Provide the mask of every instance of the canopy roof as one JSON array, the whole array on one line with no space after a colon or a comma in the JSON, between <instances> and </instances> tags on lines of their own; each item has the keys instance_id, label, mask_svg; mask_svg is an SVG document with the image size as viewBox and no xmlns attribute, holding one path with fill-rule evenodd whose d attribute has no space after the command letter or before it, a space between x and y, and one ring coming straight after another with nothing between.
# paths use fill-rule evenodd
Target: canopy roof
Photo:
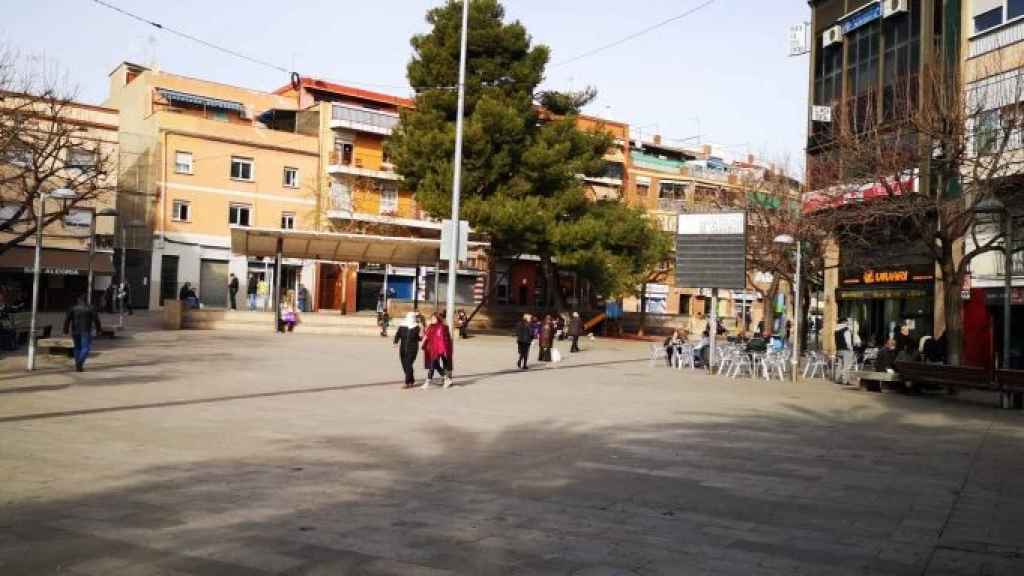
<instances>
[{"instance_id":1,"label":"canopy roof","mask_svg":"<svg viewBox=\"0 0 1024 576\"><path fill-rule=\"evenodd\" d=\"M237 112L243 114L245 113L245 107L242 103L186 93L162 88L156 90L169 102L173 104L182 104L199 106L203 106L207 108L218 109Z\"/></svg>"},{"instance_id":2,"label":"canopy roof","mask_svg":"<svg viewBox=\"0 0 1024 576\"><path fill-rule=\"evenodd\" d=\"M345 262L365 262L403 266L427 265L435 262L440 258L440 239L431 239L379 236L360 234L334 233L242 227L231 227L231 247L233 253L256 257L276 257L278 240L282 240L281 255L285 258L306 259ZM485 242L469 242L470 247L486 246Z\"/></svg>"}]
</instances>

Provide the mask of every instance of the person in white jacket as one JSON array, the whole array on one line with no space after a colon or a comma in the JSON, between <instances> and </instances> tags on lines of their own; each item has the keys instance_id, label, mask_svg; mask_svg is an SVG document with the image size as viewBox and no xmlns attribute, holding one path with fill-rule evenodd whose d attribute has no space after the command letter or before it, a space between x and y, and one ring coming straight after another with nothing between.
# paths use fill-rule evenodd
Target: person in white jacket
<instances>
[{"instance_id":1,"label":"person in white jacket","mask_svg":"<svg viewBox=\"0 0 1024 576\"><path fill-rule=\"evenodd\" d=\"M855 366L855 354L854 349L857 339L859 339L856 335L856 322L852 319L842 319L837 325L834 332L835 343L837 352L840 359L840 364L836 368L836 380L840 383L845 384L849 384L849 373Z\"/></svg>"}]
</instances>

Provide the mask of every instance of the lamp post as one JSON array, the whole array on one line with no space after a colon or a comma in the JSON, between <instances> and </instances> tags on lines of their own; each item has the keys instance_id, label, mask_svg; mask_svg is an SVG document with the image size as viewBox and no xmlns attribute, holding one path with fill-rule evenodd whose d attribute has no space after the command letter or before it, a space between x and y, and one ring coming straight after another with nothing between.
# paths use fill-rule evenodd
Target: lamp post
<instances>
[{"instance_id":1,"label":"lamp post","mask_svg":"<svg viewBox=\"0 0 1024 576\"><path fill-rule=\"evenodd\" d=\"M109 208L105 208L94 213L90 220L90 237L88 267L87 294L87 304L92 305L94 286L94 261L96 238L96 218L103 216L110 216L115 217L119 214L115 209Z\"/></svg>"},{"instance_id":2,"label":"lamp post","mask_svg":"<svg viewBox=\"0 0 1024 576\"><path fill-rule=\"evenodd\" d=\"M1004 241L1003 253L1004 259L1003 327L1002 368L1009 369L1009 365L1011 330L1011 300L1013 269L1012 257L1013 251L1013 231L1012 216L1005 204L996 198L990 197L978 203L975 208L975 213L986 214L996 214L1001 216L1003 225Z\"/></svg>"},{"instance_id":3,"label":"lamp post","mask_svg":"<svg viewBox=\"0 0 1024 576\"><path fill-rule=\"evenodd\" d=\"M800 353L801 349L800 344L801 284L801 268L802 264L801 259L801 243L792 236L788 234L783 234L775 237L774 242L781 245L789 245L796 244L796 262L794 278L794 309L792 343L792 379L795 383L798 379Z\"/></svg>"},{"instance_id":4,"label":"lamp post","mask_svg":"<svg viewBox=\"0 0 1024 576\"><path fill-rule=\"evenodd\" d=\"M459 224L460 220L460 199L463 135L467 47L469 6L470 0L462 0L462 21L456 125L456 136L454 156L452 195L452 210L451 219L452 223L451 246L449 257L449 275L447 289L447 319L450 331L454 334L456 321L454 309L459 258L460 238Z\"/></svg>"},{"instance_id":5,"label":"lamp post","mask_svg":"<svg viewBox=\"0 0 1024 576\"><path fill-rule=\"evenodd\" d=\"M39 196L40 200L39 211L36 215L36 233L33 274L32 303L30 320L29 343L27 366L27 371L33 371L35 367L36 345L36 333L41 265L44 223L45 217L45 202L47 197L63 200L69 200L76 197L76 193L70 189L62 188L48 193L43 191Z\"/></svg>"}]
</instances>

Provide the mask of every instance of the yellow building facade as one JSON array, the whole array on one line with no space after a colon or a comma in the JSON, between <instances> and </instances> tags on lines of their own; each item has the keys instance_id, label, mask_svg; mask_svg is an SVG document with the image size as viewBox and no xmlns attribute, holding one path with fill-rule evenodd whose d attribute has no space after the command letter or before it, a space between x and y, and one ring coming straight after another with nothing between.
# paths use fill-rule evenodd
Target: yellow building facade
<instances>
[{"instance_id":1,"label":"yellow building facade","mask_svg":"<svg viewBox=\"0 0 1024 576\"><path fill-rule=\"evenodd\" d=\"M112 281L116 223L115 217L96 217L97 213L114 207L118 193L119 154L118 149L118 113L113 109L71 101L46 99L17 93L2 93L0 97L0 106L20 111L5 114L5 120L12 120L14 114L31 116L22 133L15 136L26 140L20 144L6 143L0 161L3 184L0 188L0 219L4 224L0 237L2 243L17 242L0 255L0 302L8 304L29 306L36 240L34 215L41 209L38 197L26 203L30 191L49 193L65 187L80 196L72 200L46 199L45 214L63 213L43 229L40 289L40 309L61 310L71 305L76 297L87 292L92 226L95 222L95 253L92 259L94 275L94 297L100 297Z\"/></svg>"}]
</instances>

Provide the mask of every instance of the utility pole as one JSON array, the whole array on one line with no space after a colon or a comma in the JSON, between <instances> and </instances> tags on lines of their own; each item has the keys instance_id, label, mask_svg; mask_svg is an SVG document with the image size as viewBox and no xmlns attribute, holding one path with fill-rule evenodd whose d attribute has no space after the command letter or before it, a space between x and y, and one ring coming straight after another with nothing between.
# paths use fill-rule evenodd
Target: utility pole
<instances>
[{"instance_id":1,"label":"utility pole","mask_svg":"<svg viewBox=\"0 0 1024 576\"><path fill-rule=\"evenodd\" d=\"M463 0L463 5L458 90L458 96L452 194L452 210L451 219L452 223L451 246L449 257L449 275L447 289L447 300L446 305L448 326L452 334L455 334L456 322L454 308L460 251L460 208L461 174L465 94L465 82L467 51L469 0Z\"/></svg>"}]
</instances>

